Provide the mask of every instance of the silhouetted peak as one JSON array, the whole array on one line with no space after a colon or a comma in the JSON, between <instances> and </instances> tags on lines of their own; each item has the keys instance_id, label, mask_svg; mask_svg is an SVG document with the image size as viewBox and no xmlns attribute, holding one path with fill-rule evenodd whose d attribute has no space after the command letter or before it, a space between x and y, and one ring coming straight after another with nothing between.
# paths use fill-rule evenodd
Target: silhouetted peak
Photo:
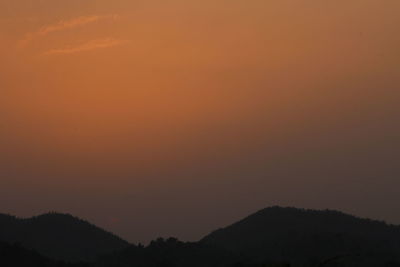
<instances>
[{"instance_id":1,"label":"silhouetted peak","mask_svg":"<svg viewBox=\"0 0 400 267\"><path fill-rule=\"evenodd\" d=\"M37 218L57 218L72 219L76 219L80 220L79 218L67 213L52 212L48 212L34 217Z\"/></svg>"},{"instance_id":2,"label":"silhouetted peak","mask_svg":"<svg viewBox=\"0 0 400 267\"><path fill-rule=\"evenodd\" d=\"M51 258L76 261L88 259L94 259L98 254L106 253L125 248L130 244L115 235L100 228L88 222L68 214L53 212L40 215L29 218L17 218L12 216L4 215L0 216L0 239L12 243L18 243L27 248L36 250Z\"/></svg>"},{"instance_id":3,"label":"silhouetted peak","mask_svg":"<svg viewBox=\"0 0 400 267\"><path fill-rule=\"evenodd\" d=\"M333 210L322 210L300 209L289 207L285 208L276 206L263 209L229 226L213 232L201 240L204 244L213 245L233 251L242 252L253 258L262 258L266 257L277 260L296 259L303 259L314 256L307 251L318 251L317 255L321 258L357 252L364 253L384 247L386 251L391 251L400 238L400 227L387 224L383 222L360 218Z\"/></svg>"},{"instance_id":4,"label":"silhouetted peak","mask_svg":"<svg viewBox=\"0 0 400 267\"><path fill-rule=\"evenodd\" d=\"M18 217L13 215L5 214L0 214L0 220L4 219L13 220L25 221L36 220L53 220L51 219L58 220L69 220L80 221L84 222L84 221L80 219L69 214L63 213L53 212L50 212L39 215L30 217Z\"/></svg>"},{"instance_id":5,"label":"silhouetted peak","mask_svg":"<svg viewBox=\"0 0 400 267\"><path fill-rule=\"evenodd\" d=\"M72 261L95 260L94 262L82 265L87 267L122 266L173 266L182 267L187 266L202 267L267 266L302 266L395 266L387 264L400 262L400 227L386 224L382 222L364 219L333 210L314 210L275 206L260 210L238 222L212 233L199 242L182 242L175 238L159 238L151 242L148 246L138 245L131 245L115 236L87 222L69 214L52 212L25 219L20 219L13 216L0 214L0 238L9 243L18 242L20 246L0 242L0 252L7 256L0 259L0 266L20 266L25 262L29 263L24 266L60 267L59 263L52 259L61 259ZM30 249L52 258L48 260ZM15 262L19 264L2 265L2 262ZM67 264L63 266L82 266L79 264ZM14 259L25 260L21 263ZM30 264L37 262L37 266Z\"/></svg>"},{"instance_id":6,"label":"silhouetted peak","mask_svg":"<svg viewBox=\"0 0 400 267\"><path fill-rule=\"evenodd\" d=\"M380 227L391 226L384 223L386 222L361 218L348 214L339 211L327 209L323 210L305 209L290 207L273 206L273 207L264 208L236 223L237 224L243 223L247 224L255 222L260 223L266 223L266 224L279 222L278 226L303 223L323 225L335 224L336 225L341 224L345 225L364 224L366 223L371 226L382 226Z\"/></svg>"},{"instance_id":7,"label":"silhouetted peak","mask_svg":"<svg viewBox=\"0 0 400 267\"><path fill-rule=\"evenodd\" d=\"M55 223L64 222L80 224L93 225L87 221L74 216L70 214L64 213L52 212L48 212L50 213L47 213L36 216L27 219L25 220L42 221L53 222ZM95 227L94 224L93 227Z\"/></svg>"}]
</instances>

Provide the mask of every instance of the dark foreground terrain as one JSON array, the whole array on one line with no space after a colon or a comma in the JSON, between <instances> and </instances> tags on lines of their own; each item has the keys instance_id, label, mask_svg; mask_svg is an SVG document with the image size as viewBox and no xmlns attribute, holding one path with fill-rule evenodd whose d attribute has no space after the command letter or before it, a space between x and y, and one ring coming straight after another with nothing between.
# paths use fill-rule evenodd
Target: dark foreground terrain
<instances>
[{"instance_id":1,"label":"dark foreground terrain","mask_svg":"<svg viewBox=\"0 0 400 267\"><path fill-rule=\"evenodd\" d=\"M400 266L400 226L388 225L382 222L359 218L334 211L320 211L274 207L262 210L230 226L215 231L196 243L184 243L174 238L154 240L146 247L129 243L89 223L68 215L54 213L43 215L29 219L21 219L6 215L0 215L0 266L87 267L104 267L108 266L125 267L230 267L251 266L255 267L312 266Z\"/></svg>"}]
</instances>

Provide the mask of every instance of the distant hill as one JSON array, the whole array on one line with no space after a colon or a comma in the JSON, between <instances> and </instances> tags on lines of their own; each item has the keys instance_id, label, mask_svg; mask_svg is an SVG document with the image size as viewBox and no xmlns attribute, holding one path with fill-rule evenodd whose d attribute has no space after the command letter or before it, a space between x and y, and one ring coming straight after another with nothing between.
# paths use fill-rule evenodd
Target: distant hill
<instances>
[{"instance_id":1,"label":"distant hill","mask_svg":"<svg viewBox=\"0 0 400 267\"><path fill-rule=\"evenodd\" d=\"M17 243L28 249L33 249L45 256L55 259L69 261L88 261L93 260L100 254L108 253L126 248L129 244L125 241L116 236L97 227L87 222L66 214L51 213L27 219L22 219L7 215L0 214L0 240L9 243Z\"/></svg>"},{"instance_id":2,"label":"distant hill","mask_svg":"<svg viewBox=\"0 0 400 267\"><path fill-rule=\"evenodd\" d=\"M338 266L360 266L358 265L345 265L345 262L359 262L364 261L365 266L384 266L382 262L388 263L399 262L400 258L400 227L386 224L382 222L359 218L336 211L320 211L289 208L272 207L260 211L230 226L213 232L201 240L200 243L215 246L246 255L258 261L265 259L295 263L306 266L318 266L317 263L325 262L323 266L336 266L337 263L341 262Z\"/></svg>"},{"instance_id":3,"label":"distant hill","mask_svg":"<svg viewBox=\"0 0 400 267\"><path fill-rule=\"evenodd\" d=\"M260 211L228 227L215 231L198 242L181 242L174 238L165 239L161 238L151 242L148 246L131 245L110 233L70 215L51 213L28 219L21 219L6 215L0 215L0 266L53 267L205 267L332 267L400 267L400 227L373 220L359 218L336 211L320 211L289 208L272 207Z\"/></svg>"}]
</instances>

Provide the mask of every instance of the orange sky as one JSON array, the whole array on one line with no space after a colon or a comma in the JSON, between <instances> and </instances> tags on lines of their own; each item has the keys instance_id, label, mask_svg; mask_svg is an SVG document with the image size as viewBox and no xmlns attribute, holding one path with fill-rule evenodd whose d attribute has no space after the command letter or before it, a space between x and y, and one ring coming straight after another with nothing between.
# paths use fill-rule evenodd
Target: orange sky
<instances>
[{"instance_id":1,"label":"orange sky","mask_svg":"<svg viewBox=\"0 0 400 267\"><path fill-rule=\"evenodd\" d=\"M206 232L265 206L276 204L316 208L334 208L400 223L400 217L392 212L400 199L393 188L400 186L398 161L400 128L398 124L400 92L400 37L398 33L400 2L396 0L351 0L347 1L289 0L207 0L203 1L173 0L112 0L0 0L0 179L0 211L26 216L50 210L69 212L89 219L133 241L144 241L162 235L174 235L184 239L196 239ZM176 218L169 222L165 217L166 212Z\"/></svg>"}]
</instances>

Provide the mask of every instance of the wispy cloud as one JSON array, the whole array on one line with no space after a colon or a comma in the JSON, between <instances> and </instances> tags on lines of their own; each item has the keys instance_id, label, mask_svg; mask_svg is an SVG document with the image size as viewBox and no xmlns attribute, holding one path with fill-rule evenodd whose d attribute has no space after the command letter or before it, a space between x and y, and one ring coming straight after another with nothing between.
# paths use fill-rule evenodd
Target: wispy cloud
<instances>
[{"instance_id":1,"label":"wispy cloud","mask_svg":"<svg viewBox=\"0 0 400 267\"><path fill-rule=\"evenodd\" d=\"M54 24L44 26L40 29L38 31L26 34L25 38L19 42L19 46L25 46L34 39L48 35L52 33L58 32L79 27L89 24L104 20L116 20L120 17L117 15L94 15L90 16L83 16L75 18L68 20L64 20Z\"/></svg>"},{"instance_id":2,"label":"wispy cloud","mask_svg":"<svg viewBox=\"0 0 400 267\"><path fill-rule=\"evenodd\" d=\"M113 47L125 44L129 41L125 40L122 40L110 38L106 38L108 39L93 40L77 46L50 50L42 54L45 56L56 55L61 55L72 54L81 52L107 48Z\"/></svg>"}]
</instances>

